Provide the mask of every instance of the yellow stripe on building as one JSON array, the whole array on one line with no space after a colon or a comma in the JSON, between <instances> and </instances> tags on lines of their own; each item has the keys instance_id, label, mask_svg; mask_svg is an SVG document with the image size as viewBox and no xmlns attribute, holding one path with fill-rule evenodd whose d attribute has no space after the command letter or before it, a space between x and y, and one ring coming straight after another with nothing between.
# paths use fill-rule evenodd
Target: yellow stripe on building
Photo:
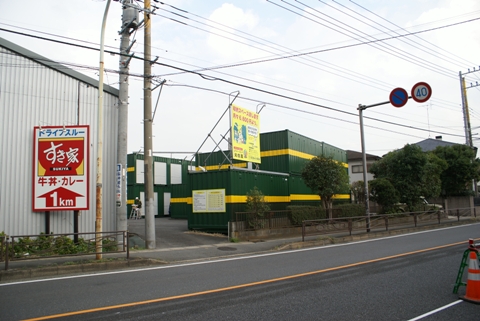
<instances>
[{"instance_id":1,"label":"yellow stripe on building","mask_svg":"<svg viewBox=\"0 0 480 321\"><path fill-rule=\"evenodd\" d=\"M223 165L210 165L206 166L201 168L197 166L195 169L197 171L202 171L202 168L203 168L208 171L219 170L224 170L230 168L231 164L225 164ZM234 167L245 168L247 167L247 164L245 163L234 163L233 165Z\"/></svg>"},{"instance_id":2,"label":"yellow stripe on building","mask_svg":"<svg viewBox=\"0 0 480 321\"><path fill-rule=\"evenodd\" d=\"M319 195L309 194L291 194L290 196L290 200L293 201L317 201L321 200L320 196ZM333 199L350 199L350 195L348 194L335 194L333 197Z\"/></svg>"},{"instance_id":3,"label":"yellow stripe on building","mask_svg":"<svg viewBox=\"0 0 480 321\"><path fill-rule=\"evenodd\" d=\"M320 199L319 195L309 194L291 194L290 196L290 200L293 201L319 201Z\"/></svg>"},{"instance_id":4,"label":"yellow stripe on building","mask_svg":"<svg viewBox=\"0 0 480 321\"><path fill-rule=\"evenodd\" d=\"M132 172L136 169L134 167L127 167L127 172Z\"/></svg>"},{"instance_id":5,"label":"yellow stripe on building","mask_svg":"<svg viewBox=\"0 0 480 321\"><path fill-rule=\"evenodd\" d=\"M265 201L268 203L286 203L290 202L290 197L288 196L264 196Z\"/></svg>"},{"instance_id":6,"label":"yellow stripe on building","mask_svg":"<svg viewBox=\"0 0 480 321\"><path fill-rule=\"evenodd\" d=\"M310 160L317 156L290 149L281 149L277 150L261 151L261 157L272 157L285 155L289 155L294 156L305 159ZM348 168L348 164L334 160L339 163L343 166Z\"/></svg>"},{"instance_id":7,"label":"yellow stripe on building","mask_svg":"<svg viewBox=\"0 0 480 321\"><path fill-rule=\"evenodd\" d=\"M289 196L264 196L267 203L289 203L292 201L319 201L320 199L319 195L307 194L292 194ZM225 203L229 204L236 203L246 203L247 196L243 195L226 195L225 198ZM181 203L192 204L192 197L186 197L184 198L171 198L170 202L177 204ZM332 197L335 199L349 199L351 195L347 194L337 194Z\"/></svg>"},{"instance_id":8,"label":"yellow stripe on building","mask_svg":"<svg viewBox=\"0 0 480 321\"><path fill-rule=\"evenodd\" d=\"M192 198L190 197L186 197L182 198L171 198L170 201L172 203L183 203L192 204Z\"/></svg>"}]
</instances>

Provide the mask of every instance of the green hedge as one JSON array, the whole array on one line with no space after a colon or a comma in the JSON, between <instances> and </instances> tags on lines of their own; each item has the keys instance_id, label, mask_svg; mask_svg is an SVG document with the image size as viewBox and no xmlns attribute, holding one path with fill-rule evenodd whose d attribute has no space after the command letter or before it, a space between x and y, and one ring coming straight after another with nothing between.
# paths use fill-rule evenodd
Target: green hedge
<instances>
[{"instance_id":1,"label":"green hedge","mask_svg":"<svg viewBox=\"0 0 480 321\"><path fill-rule=\"evenodd\" d=\"M326 219L326 214L325 210L321 207L313 206L300 206L290 205L292 206L287 206L287 210L289 210L289 219L292 225L301 225L304 220L322 219Z\"/></svg>"},{"instance_id":2,"label":"green hedge","mask_svg":"<svg viewBox=\"0 0 480 321\"><path fill-rule=\"evenodd\" d=\"M335 205L334 209L337 214L338 212L338 217L347 217L364 216L365 214L365 206L361 204L340 204L336 206Z\"/></svg>"},{"instance_id":3,"label":"green hedge","mask_svg":"<svg viewBox=\"0 0 480 321\"><path fill-rule=\"evenodd\" d=\"M287 210L289 210L289 219L292 225L301 225L304 220L325 219L327 218L326 210L324 208L315 206L300 206L290 205L292 206L287 206ZM364 205L358 204L337 204L333 209L333 217L336 218L363 216L365 215L365 209Z\"/></svg>"}]
</instances>

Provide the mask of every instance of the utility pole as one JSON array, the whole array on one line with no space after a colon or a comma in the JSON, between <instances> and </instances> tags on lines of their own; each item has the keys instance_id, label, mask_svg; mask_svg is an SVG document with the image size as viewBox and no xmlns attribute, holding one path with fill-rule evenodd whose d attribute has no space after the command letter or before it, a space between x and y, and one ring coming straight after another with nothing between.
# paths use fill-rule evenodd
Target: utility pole
<instances>
[{"instance_id":1,"label":"utility pole","mask_svg":"<svg viewBox=\"0 0 480 321\"><path fill-rule=\"evenodd\" d=\"M467 88L464 75L471 73L480 71L480 66L478 70L473 67L473 71L468 70L467 72L463 73L460 70L459 74L461 90L462 106L463 113L464 117L464 125L465 131L466 145L472 148L474 148L471 130L471 126L469 112L467 96L467 89L470 88L480 86L477 80L476 84L471 84ZM472 183L472 188L476 197L478 193L477 183L474 179Z\"/></svg>"},{"instance_id":2,"label":"utility pole","mask_svg":"<svg viewBox=\"0 0 480 321\"><path fill-rule=\"evenodd\" d=\"M473 142L472 137L470 120L468 103L467 96L467 89L480 86L477 80L476 84L471 84L467 87L466 84L464 75L480 71L480 67L477 69L474 67L472 72L469 68L468 71L463 73L460 70L459 74L461 90L462 104L463 113L464 117L464 125L465 131L466 145L467 145L473 148Z\"/></svg>"},{"instance_id":3,"label":"utility pole","mask_svg":"<svg viewBox=\"0 0 480 321\"><path fill-rule=\"evenodd\" d=\"M151 84L151 33L150 0L145 0L144 3L144 85L144 157L145 205L145 224L146 246L147 249L156 249L155 228L154 203L153 164L153 157L152 153L153 149L152 138L152 125L153 121L152 117Z\"/></svg>"},{"instance_id":4,"label":"utility pole","mask_svg":"<svg viewBox=\"0 0 480 321\"><path fill-rule=\"evenodd\" d=\"M132 56L129 56L130 49L135 41L130 44L130 37L131 29L135 30L138 26L138 10L125 4L131 4L132 0L123 0L122 26L119 32L121 36L119 70L119 97L117 147L117 173L116 196L116 231L125 231L128 229L127 220L128 215L127 210L126 179L127 155L128 121L128 110L129 98L128 94L129 84L129 64ZM117 235L117 243L120 248L123 243L123 235Z\"/></svg>"},{"instance_id":5,"label":"utility pole","mask_svg":"<svg viewBox=\"0 0 480 321\"><path fill-rule=\"evenodd\" d=\"M462 102L462 107L464 119L464 125L465 133L466 145L472 147L473 147L470 119L468 105L467 96L466 94L465 79L460 71L459 74L461 90Z\"/></svg>"}]
</instances>

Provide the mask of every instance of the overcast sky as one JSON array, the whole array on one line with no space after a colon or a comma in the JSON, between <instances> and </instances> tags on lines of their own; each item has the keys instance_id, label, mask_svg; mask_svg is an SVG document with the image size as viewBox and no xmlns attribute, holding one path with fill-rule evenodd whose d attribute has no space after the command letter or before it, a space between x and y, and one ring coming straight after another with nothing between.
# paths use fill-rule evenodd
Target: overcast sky
<instances>
[{"instance_id":1,"label":"overcast sky","mask_svg":"<svg viewBox=\"0 0 480 321\"><path fill-rule=\"evenodd\" d=\"M358 104L370 105L388 101L393 88L401 87L410 93L413 85L419 82L429 83L433 93L429 101L420 104L411 99L400 109L387 104L367 109L364 114L367 153L381 155L410 143L440 136L446 141L465 144L464 116L462 109L459 75L480 67L480 1L476 0L300 0L249 0L221 1L169 0L158 3L152 0L151 4L159 7L152 16L152 56L164 65L154 65L151 73L166 81L161 93L154 122L154 152L194 152L198 150L228 106L230 99L240 92L235 101L237 105L254 111L262 105L260 132L289 130L346 150L361 150ZM107 1L94 0L32 0L14 1L0 0L0 28L9 30L99 48L102 19ZM98 80L99 52L51 42L0 30L0 36L48 58L61 62ZM128 152L139 151L143 145L143 78L143 62L136 60L131 62ZM106 49L118 51L122 9L120 3L111 1L105 37ZM471 125L475 146L480 147L480 117L480 86L467 89ZM200 151L209 152L227 131L229 120L227 113ZM136 42L132 49L136 56L142 57L144 50L143 28L131 35ZM106 54L105 69L118 70L119 56ZM118 73L107 72L104 81L118 89ZM467 86L480 80L480 71L466 74ZM152 104L155 109L159 88L152 93ZM188 154L161 154L178 158L188 157ZM181 68L198 73L180 72ZM143 8L143 1L133 2Z\"/></svg>"}]
</instances>

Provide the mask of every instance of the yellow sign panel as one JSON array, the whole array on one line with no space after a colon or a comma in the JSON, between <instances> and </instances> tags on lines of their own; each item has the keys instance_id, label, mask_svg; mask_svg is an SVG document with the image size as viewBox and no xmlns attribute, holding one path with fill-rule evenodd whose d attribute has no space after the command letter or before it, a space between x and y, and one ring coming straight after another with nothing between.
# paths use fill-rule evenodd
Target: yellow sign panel
<instances>
[{"instance_id":1,"label":"yellow sign panel","mask_svg":"<svg viewBox=\"0 0 480 321\"><path fill-rule=\"evenodd\" d=\"M260 148L260 115L246 109L233 105L231 106L231 118L232 126L231 130L233 159L256 163L261 163Z\"/></svg>"},{"instance_id":2,"label":"yellow sign panel","mask_svg":"<svg viewBox=\"0 0 480 321\"><path fill-rule=\"evenodd\" d=\"M193 190L192 193L193 204L193 208L192 212L197 213L226 212L225 189L212 189L210 190Z\"/></svg>"}]
</instances>

